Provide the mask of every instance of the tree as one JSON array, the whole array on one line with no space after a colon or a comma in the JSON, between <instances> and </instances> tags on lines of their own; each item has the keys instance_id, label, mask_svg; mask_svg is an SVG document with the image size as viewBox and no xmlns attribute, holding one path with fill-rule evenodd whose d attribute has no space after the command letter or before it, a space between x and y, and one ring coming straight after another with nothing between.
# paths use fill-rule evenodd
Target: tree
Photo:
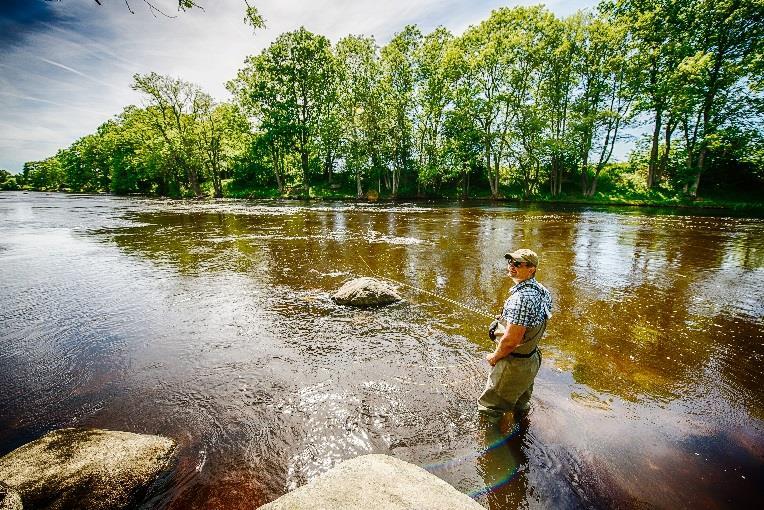
<instances>
[{"instance_id":1,"label":"tree","mask_svg":"<svg viewBox=\"0 0 764 510\"><path fill-rule=\"evenodd\" d=\"M418 154L419 182L432 183L443 176L443 132L447 108L453 100L455 77L452 67L448 64L451 52L455 51L453 35L443 27L439 27L433 32L425 36L421 44L415 52L417 90L416 99L417 108L414 128L416 135L416 150Z\"/></svg>"},{"instance_id":2,"label":"tree","mask_svg":"<svg viewBox=\"0 0 764 510\"><path fill-rule=\"evenodd\" d=\"M581 24L581 50L576 61L577 73L581 80L579 97L573 103L572 114L581 175L581 191L584 196L593 196L596 190L598 176L610 160L622 122L626 116L631 102L630 96L626 89L627 72L625 56L626 49L624 34L620 26L589 15L580 16ZM590 157L596 155L593 171L590 175Z\"/></svg>"},{"instance_id":3,"label":"tree","mask_svg":"<svg viewBox=\"0 0 764 510\"><path fill-rule=\"evenodd\" d=\"M65 175L60 163L56 156L53 156L41 161L34 161L26 162L23 166L22 174L24 183L38 190L58 190L63 188L65 181Z\"/></svg>"},{"instance_id":4,"label":"tree","mask_svg":"<svg viewBox=\"0 0 764 510\"><path fill-rule=\"evenodd\" d=\"M197 126L201 149L202 159L212 180L215 198L223 198L222 178L227 174L229 165L236 156L246 149L244 140L249 132L250 127L247 120L235 105L228 103L217 105L210 103L203 108L201 120Z\"/></svg>"},{"instance_id":5,"label":"tree","mask_svg":"<svg viewBox=\"0 0 764 510\"><path fill-rule=\"evenodd\" d=\"M384 120L386 145L392 168L390 186L392 196L397 197L402 177L413 170L413 124L412 120L415 104L416 65L414 55L421 41L421 34L417 27L408 24L401 32L394 35L390 42L381 50L381 58L382 76L380 89L385 116Z\"/></svg>"},{"instance_id":6,"label":"tree","mask_svg":"<svg viewBox=\"0 0 764 510\"><path fill-rule=\"evenodd\" d=\"M338 100L342 153L347 169L353 173L356 186L356 197L363 196L363 180L374 165L373 160L374 137L379 104L380 64L374 39L355 36L349 36L338 41L335 52L337 61L337 82L343 85L339 88Z\"/></svg>"},{"instance_id":7,"label":"tree","mask_svg":"<svg viewBox=\"0 0 764 510\"><path fill-rule=\"evenodd\" d=\"M208 113L212 104L212 99L197 86L182 80L152 73L145 75L134 74L133 89L144 93L147 97L147 106L146 111L151 124L162 137L173 163L184 172L188 184L195 196L200 197L202 193L200 185L201 164L199 150L198 125Z\"/></svg>"},{"instance_id":8,"label":"tree","mask_svg":"<svg viewBox=\"0 0 764 510\"><path fill-rule=\"evenodd\" d=\"M759 116L762 111L755 106L756 99L757 67L764 56L764 4L757 0L722 0L718 1L698 0L691 3L691 8L684 12L685 25L688 29L684 34L689 40L689 51L678 67L679 83L683 84L681 117L688 153L688 166L694 176L688 187L690 195L697 196L701 176L707 168L709 151L720 128L730 124L729 119L734 118L737 124L743 124L750 115Z\"/></svg>"},{"instance_id":9,"label":"tree","mask_svg":"<svg viewBox=\"0 0 764 510\"><path fill-rule=\"evenodd\" d=\"M641 112L650 112L653 117L653 129L651 140L646 185L650 189L660 181L659 164L659 150L661 131L670 108L673 85L676 79L675 72L681 59L684 48L682 40L687 34L681 29L680 20L681 14L693 0L619 0L613 3L603 3L600 9L610 15L613 23L627 28L629 45L628 51L630 67L629 82L635 101L635 108ZM675 124L675 119L669 118L666 126L669 133Z\"/></svg>"},{"instance_id":10,"label":"tree","mask_svg":"<svg viewBox=\"0 0 764 510\"><path fill-rule=\"evenodd\" d=\"M575 145L570 134L570 119L574 96L578 83L578 77L575 62L580 57L581 47L581 14L576 14L562 21L555 19L545 27L545 41L547 58L542 61L540 83L536 99L545 122L544 142L549 160L549 176L550 194L555 197L562 192L563 173L573 165L575 160Z\"/></svg>"},{"instance_id":11,"label":"tree","mask_svg":"<svg viewBox=\"0 0 764 510\"><path fill-rule=\"evenodd\" d=\"M537 134L540 128L537 107L531 103L531 94L538 85L541 58L539 41L543 36L542 27L552 19L553 15L541 7L521 8L500 8L492 12L490 17L479 25L468 29L459 40L463 56L456 94L456 107L471 116L473 122L483 133L483 165L486 170L492 197L498 197L501 165L507 162L511 151L513 160L529 178L532 167L537 171L539 164ZM526 190L531 183L526 179Z\"/></svg>"},{"instance_id":12,"label":"tree","mask_svg":"<svg viewBox=\"0 0 764 510\"><path fill-rule=\"evenodd\" d=\"M315 155L320 137L320 128L328 110L327 106L332 100L331 82L335 79L333 57L328 39L322 36L313 34L303 27L298 30L283 34L259 56L248 58L246 67L239 71L237 78L227 85L234 92L245 111L259 118L261 128L268 132L272 138L274 151L284 147L297 153L300 159L303 193L307 195L311 157ZM277 160L284 160L280 155ZM277 175L280 169L275 168Z\"/></svg>"}]
</instances>

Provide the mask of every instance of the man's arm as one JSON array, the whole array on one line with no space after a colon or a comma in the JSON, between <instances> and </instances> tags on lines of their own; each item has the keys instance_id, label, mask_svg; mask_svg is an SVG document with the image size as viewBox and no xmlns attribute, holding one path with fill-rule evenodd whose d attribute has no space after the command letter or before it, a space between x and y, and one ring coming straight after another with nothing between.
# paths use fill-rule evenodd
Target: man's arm
<instances>
[{"instance_id":1,"label":"man's arm","mask_svg":"<svg viewBox=\"0 0 764 510\"><path fill-rule=\"evenodd\" d=\"M495 351L487 356L487 360L492 367L501 359L507 356L521 343L527 328L523 326L515 324L509 324L504 334L498 342Z\"/></svg>"}]
</instances>

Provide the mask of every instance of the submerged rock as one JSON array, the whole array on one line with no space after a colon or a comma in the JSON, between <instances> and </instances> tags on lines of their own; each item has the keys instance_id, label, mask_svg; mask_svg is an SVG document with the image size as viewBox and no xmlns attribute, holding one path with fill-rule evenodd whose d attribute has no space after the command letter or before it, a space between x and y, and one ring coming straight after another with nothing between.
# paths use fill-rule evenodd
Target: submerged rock
<instances>
[{"instance_id":1,"label":"submerged rock","mask_svg":"<svg viewBox=\"0 0 764 510\"><path fill-rule=\"evenodd\" d=\"M386 455L372 454L345 461L306 485L299 488L262 507L261 510L317 510L322 509L345 510L357 509L402 510L406 509L429 510L483 510L482 506L450 485L420 467Z\"/></svg>"},{"instance_id":2,"label":"submerged rock","mask_svg":"<svg viewBox=\"0 0 764 510\"><path fill-rule=\"evenodd\" d=\"M378 279L367 277L362 277L347 282L331 297L337 304L356 306L372 306L389 304L402 300L401 296L389 285L385 282Z\"/></svg>"},{"instance_id":3,"label":"submerged rock","mask_svg":"<svg viewBox=\"0 0 764 510\"><path fill-rule=\"evenodd\" d=\"M175 448L175 441L164 437L98 429L75 429L71 428L54 431L13 451L0 459L0 481L19 494L25 506L29 508L52 508L56 509L85 508L92 510L123 509L133 506L138 499L146 495L160 474L170 468Z\"/></svg>"}]
</instances>

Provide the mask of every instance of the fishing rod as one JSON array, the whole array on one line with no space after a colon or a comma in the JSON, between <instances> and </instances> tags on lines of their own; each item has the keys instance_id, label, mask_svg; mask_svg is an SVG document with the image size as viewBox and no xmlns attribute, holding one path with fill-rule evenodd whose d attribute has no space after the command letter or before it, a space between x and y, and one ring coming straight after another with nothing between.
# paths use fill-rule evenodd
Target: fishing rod
<instances>
[{"instance_id":1,"label":"fishing rod","mask_svg":"<svg viewBox=\"0 0 764 510\"><path fill-rule=\"evenodd\" d=\"M490 318L492 320L496 319L496 316L469 306L463 303L427 290L384 276L376 274L367 262L362 255L358 254L361 259L374 277L391 281L399 285L410 288L418 292L426 294L462 308L475 314Z\"/></svg>"}]
</instances>

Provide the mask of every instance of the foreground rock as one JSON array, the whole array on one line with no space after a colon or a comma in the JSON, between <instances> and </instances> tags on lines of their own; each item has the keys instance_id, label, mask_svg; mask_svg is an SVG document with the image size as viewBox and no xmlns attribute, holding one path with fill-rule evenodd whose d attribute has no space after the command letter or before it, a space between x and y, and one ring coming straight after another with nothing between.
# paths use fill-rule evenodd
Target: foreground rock
<instances>
[{"instance_id":1,"label":"foreground rock","mask_svg":"<svg viewBox=\"0 0 764 510\"><path fill-rule=\"evenodd\" d=\"M483 510L482 506L443 481L418 466L384 455L365 455L342 463L306 485L262 507L261 510L311 510L315 509L350 510L362 509L391 510L415 509L420 510Z\"/></svg>"},{"instance_id":2,"label":"foreground rock","mask_svg":"<svg viewBox=\"0 0 764 510\"><path fill-rule=\"evenodd\" d=\"M356 306L373 306L390 304L402 300L401 296L392 287L382 280L368 277L362 277L347 282L331 297L337 304Z\"/></svg>"},{"instance_id":3,"label":"foreground rock","mask_svg":"<svg viewBox=\"0 0 764 510\"><path fill-rule=\"evenodd\" d=\"M92 510L121 509L128 508L149 492L159 475L170 467L175 449L174 441L163 437L97 429L61 429L47 434L40 439L18 448L0 459L0 482L18 493L26 508L51 508L55 509L84 508Z\"/></svg>"},{"instance_id":4,"label":"foreground rock","mask_svg":"<svg viewBox=\"0 0 764 510\"><path fill-rule=\"evenodd\" d=\"M19 494L12 489L0 483L0 510L22 510L23 508L22 501Z\"/></svg>"}]
</instances>

